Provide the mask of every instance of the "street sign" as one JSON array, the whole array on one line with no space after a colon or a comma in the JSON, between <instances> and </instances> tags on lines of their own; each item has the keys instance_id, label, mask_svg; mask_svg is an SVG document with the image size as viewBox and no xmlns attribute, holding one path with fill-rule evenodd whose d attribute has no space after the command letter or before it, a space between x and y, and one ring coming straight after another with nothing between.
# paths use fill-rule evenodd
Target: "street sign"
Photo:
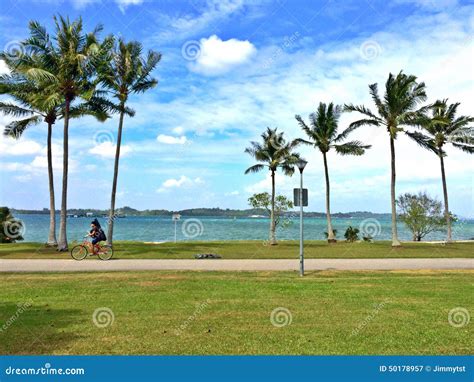
<instances>
[{"instance_id":1,"label":"street sign","mask_svg":"<svg viewBox=\"0 0 474 382\"><path fill-rule=\"evenodd\" d=\"M180 220L181 216L180 214L176 213L175 212L172 216L172 220L174 223L175 232L174 235L174 241L176 244L177 240L177 222Z\"/></svg>"},{"instance_id":2,"label":"street sign","mask_svg":"<svg viewBox=\"0 0 474 382\"><path fill-rule=\"evenodd\" d=\"M300 206L300 188L296 188L293 190L294 200L294 206ZM302 189L303 193L303 205L304 207L308 206L308 189L304 188Z\"/></svg>"}]
</instances>

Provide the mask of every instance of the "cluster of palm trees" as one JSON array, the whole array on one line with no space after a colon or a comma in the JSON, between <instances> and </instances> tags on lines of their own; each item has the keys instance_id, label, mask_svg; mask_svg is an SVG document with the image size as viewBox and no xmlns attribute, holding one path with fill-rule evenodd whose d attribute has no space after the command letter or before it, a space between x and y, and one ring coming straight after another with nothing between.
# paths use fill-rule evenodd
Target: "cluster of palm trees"
<instances>
[{"instance_id":1,"label":"cluster of palm trees","mask_svg":"<svg viewBox=\"0 0 474 382\"><path fill-rule=\"evenodd\" d=\"M421 105L427 99L425 83L417 81L416 76L404 74L402 71L396 75L390 73L385 85L385 92L383 99L379 94L377 84L369 85L369 91L375 105L375 112L363 105L346 104L342 107L329 104L320 103L316 112L309 115L309 125L297 114L295 118L310 140L298 139L288 142L284 138L282 132L268 128L262 135L262 142L252 142L245 152L251 155L258 163L248 168L245 173L257 172L267 168L271 171L272 187L272 210L270 226L270 244L276 244L274 220L273 216L275 192L275 173L280 167L285 174L291 176L294 172L294 167L300 156L295 150L299 144L311 144L322 153L325 173L326 191L326 209L328 241L334 243L335 237L331 222L330 209L330 186L327 155L331 148L341 155L363 155L371 146L355 140L344 142L351 132L362 126L374 126L383 128L388 132L391 161L391 210L392 246L397 247L401 245L398 239L396 205L396 190L395 142L399 134L405 134L421 146L433 152L440 159L447 233L447 242L452 241L452 231L451 227L452 217L448 205L448 196L444 162L446 155L445 147L448 143L468 153L474 153L474 128L468 125L474 120L471 116L456 116L459 103L449 104L447 99L437 101L431 104ZM343 131L338 134L338 123L341 112L357 112L363 115L363 118L353 122Z\"/></svg>"},{"instance_id":2,"label":"cluster of palm trees","mask_svg":"<svg viewBox=\"0 0 474 382\"><path fill-rule=\"evenodd\" d=\"M72 20L60 16L54 17L55 29L51 37L45 27L34 21L29 24L29 37L22 42L22 51L17 54L1 53L0 57L6 64L11 73L0 76L0 94L7 95L12 99L8 102L0 102L0 112L16 119L5 127L4 134L18 139L26 129L43 121L47 126L47 161L50 198L50 226L47 244L55 246L62 252L68 249L66 230L67 224L67 200L69 145L69 123L71 119L87 116L92 116L101 121L105 121L113 114L118 113L119 117L111 198L111 205L108 222L108 243L112 244L113 234L113 227L121 142L125 116L134 116L134 111L127 105L131 94L142 93L156 86L158 81L150 75L161 59L161 54L150 50L145 56L141 43L134 41L128 42L110 35L101 40L99 36L103 26L98 26L87 34L83 29L82 19ZM57 120L63 120L63 154L62 185L59 236L56 241L56 228L54 178L52 162L52 129Z\"/></svg>"}]
</instances>

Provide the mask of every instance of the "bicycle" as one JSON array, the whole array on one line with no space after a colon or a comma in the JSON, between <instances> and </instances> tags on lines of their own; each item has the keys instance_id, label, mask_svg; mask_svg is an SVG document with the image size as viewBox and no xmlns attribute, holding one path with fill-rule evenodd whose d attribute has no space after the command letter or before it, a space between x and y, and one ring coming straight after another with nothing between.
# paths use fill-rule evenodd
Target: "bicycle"
<instances>
[{"instance_id":1,"label":"bicycle","mask_svg":"<svg viewBox=\"0 0 474 382\"><path fill-rule=\"evenodd\" d=\"M108 245L101 245L100 243L96 244L96 251L94 251L94 247L92 243L88 240L84 240L83 243L79 244L75 246L71 249L71 255L73 259L78 260L82 260L89 256L93 256L97 255L101 260L110 260L113 255L113 250L112 246ZM83 237L87 238L88 236Z\"/></svg>"}]
</instances>

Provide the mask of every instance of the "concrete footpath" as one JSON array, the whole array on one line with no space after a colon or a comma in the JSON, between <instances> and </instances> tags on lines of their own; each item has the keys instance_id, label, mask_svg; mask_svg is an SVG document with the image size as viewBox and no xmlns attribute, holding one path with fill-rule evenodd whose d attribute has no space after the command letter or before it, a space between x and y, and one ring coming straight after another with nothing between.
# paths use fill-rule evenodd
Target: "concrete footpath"
<instances>
[{"instance_id":1,"label":"concrete footpath","mask_svg":"<svg viewBox=\"0 0 474 382\"><path fill-rule=\"evenodd\" d=\"M201 260L191 259L120 259L105 261L89 259L83 261L56 259L0 259L0 272L72 272L95 271L127 271L160 270L225 271L295 271L299 269L299 260L287 259L205 259ZM305 259L305 270L421 270L474 269L474 259L466 258L393 258L389 259Z\"/></svg>"}]
</instances>

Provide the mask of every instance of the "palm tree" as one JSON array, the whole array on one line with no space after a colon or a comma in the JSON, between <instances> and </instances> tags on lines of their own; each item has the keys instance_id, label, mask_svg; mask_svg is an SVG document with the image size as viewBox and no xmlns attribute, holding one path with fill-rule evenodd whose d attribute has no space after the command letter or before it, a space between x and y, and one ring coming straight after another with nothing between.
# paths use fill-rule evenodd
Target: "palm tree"
<instances>
[{"instance_id":1,"label":"palm tree","mask_svg":"<svg viewBox=\"0 0 474 382\"><path fill-rule=\"evenodd\" d=\"M466 116L455 116L460 103L448 104L448 99L436 101L431 108L431 115L422 117L420 124L426 137L431 143L432 149L440 159L441 172L445 212L444 210L447 228L447 241L452 242L452 230L451 225L452 217L449 210L447 185L445 172L444 159L447 155L444 149L445 145L450 143L455 147L462 150L467 153L474 154L474 127L468 125L474 121L474 117Z\"/></svg>"},{"instance_id":2,"label":"palm tree","mask_svg":"<svg viewBox=\"0 0 474 382\"><path fill-rule=\"evenodd\" d=\"M300 138L301 143L312 145L322 153L325 173L326 193L326 206L327 224L328 242L336 242L332 226L330 211L330 184L327 158L327 154L333 147L336 152L342 155L363 155L366 149L370 148L370 145L364 145L359 141L353 141L342 143L349 134L359 126L349 127L342 132L338 134L338 123L341 112L341 107L331 103L328 105L320 102L317 111L309 116L310 123L309 127L298 114L295 117L300 126L310 139L310 142Z\"/></svg>"},{"instance_id":3,"label":"palm tree","mask_svg":"<svg viewBox=\"0 0 474 382\"><path fill-rule=\"evenodd\" d=\"M24 43L26 52L17 59L15 65L15 70L34 82L44 84L44 90L46 94L60 94L63 104L63 171L58 251L66 251L68 247L66 230L67 218L68 155L69 121L71 117L71 109L74 101L78 98L88 101L94 98L96 82L92 80L96 72L96 68L104 53L98 41L97 36L102 27L98 26L91 33L83 33L83 26L81 18L70 23L68 18L54 17L55 25L55 34L52 40L48 34L45 28L35 21L29 22L30 36Z\"/></svg>"},{"instance_id":4,"label":"palm tree","mask_svg":"<svg viewBox=\"0 0 474 382\"><path fill-rule=\"evenodd\" d=\"M385 85L385 92L383 100L379 96L377 83L369 85L369 92L376 106L377 114L375 114L369 109L363 105L357 106L351 104L345 105L344 110L351 112L355 111L365 115L366 118L356 121L350 124L349 128L354 128L365 125L378 126L385 127L389 135L390 143L391 165L391 201L392 247L399 247L401 244L398 238L398 234L396 220L396 195L395 190L396 182L395 149L395 141L399 132L404 132L423 146L427 147L428 143L422 139L419 135L403 130L403 126L415 124L415 120L425 111L427 107L416 109L421 102L426 101L425 84L417 82L417 77L412 75L406 75L401 71L395 76L390 73Z\"/></svg>"},{"instance_id":5,"label":"palm tree","mask_svg":"<svg viewBox=\"0 0 474 382\"><path fill-rule=\"evenodd\" d=\"M300 158L299 154L293 151L300 142L295 141L287 142L283 136L283 132L277 132L277 128L273 129L267 127L266 131L261 134L262 139L262 143L251 141L251 146L245 149L245 152L252 156L258 163L248 168L244 174L252 173L256 173L266 168L271 172L271 182L272 186L271 199L271 205L270 228L269 239L270 245L277 245L275 232L276 228L275 219L275 174L280 167L285 175L292 176L294 172L294 167L296 163Z\"/></svg>"},{"instance_id":6,"label":"palm tree","mask_svg":"<svg viewBox=\"0 0 474 382\"><path fill-rule=\"evenodd\" d=\"M9 94L18 104L12 103L0 102L0 110L3 114L21 118L10 123L5 128L4 135L10 136L16 139L20 137L26 129L39 123L43 120L47 125L47 162L50 203L50 221L47 245L52 246L57 246L56 233L55 200L54 187L54 180L52 164L52 129L57 117L57 109L54 107L48 108L41 106L41 99L37 97L40 91L32 82L19 80L19 76L2 76L0 79L0 94Z\"/></svg>"},{"instance_id":7,"label":"palm tree","mask_svg":"<svg viewBox=\"0 0 474 382\"><path fill-rule=\"evenodd\" d=\"M14 102L0 102L0 111L5 115L9 115L20 119L13 121L6 126L4 130L4 135L17 139L21 137L25 130L39 123L43 120L47 125L47 158L48 180L50 199L50 224L47 245L52 246L57 246L56 233L55 198L53 166L52 163L52 129L57 119L63 117L61 98L59 94L54 94L46 95L40 84L36 84L15 73L15 69L7 56L2 56L13 75L0 75L0 94L7 94L13 98ZM72 107L70 111L71 117L80 117L86 115L91 115L103 122L108 116L100 104L91 102Z\"/></svg>"},{"instance_id":8,"label":"palm tree","mask_svg":"<svg viewBox=\"0 0 474 382\"><path fill-rule=\"evenodd\" d=\"M111 203L108 222L108 234L107 236L108 244L111 245L113 240L113 227L115 212L115 205L118 175L120 154L124 119L125 115L133 116L135 112L126 105L130 95L144 92L155 87L159 81L151 77L151 72L155 69L161 58L161 54L150 50L145 58L142 55L143 49L141 43L133 41L127 43L120 38L109 55L108 65L102 68L100 72L101 83L110 91L118 103L114 108L119 114L119 120L115 158L113 179L111 197Z\"/></svg>"}]
</instances>

